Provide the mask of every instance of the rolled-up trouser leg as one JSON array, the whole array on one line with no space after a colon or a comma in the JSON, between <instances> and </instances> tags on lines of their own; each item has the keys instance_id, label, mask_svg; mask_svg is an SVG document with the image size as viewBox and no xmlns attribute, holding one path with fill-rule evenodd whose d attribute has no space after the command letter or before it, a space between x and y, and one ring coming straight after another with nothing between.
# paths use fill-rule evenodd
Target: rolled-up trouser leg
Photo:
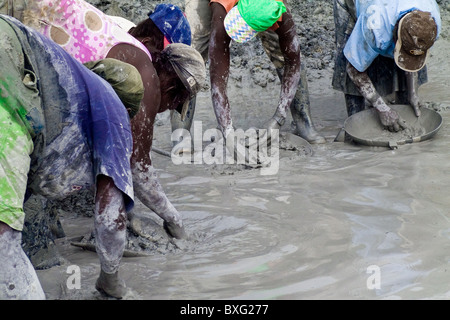
<instances>
[{"instance_id":1,"label":"rolled-up trouser leg","mask_svg":"<svg viewBox=\"0 0 450 320\"><path fill-rule=\"evenodd\" d=\"M110 274L117 272L119 268L120 261L122 257L125 246L126 236L126 214L123 210L124 205L123 194L119 189L113 188L110 192L111 197L106 208L101 211L97 202L95 210L95 224L96 250L99 257L102 270L107 273Z\"/></svg>"},{"instance_id":2,"label":"rolled-up trouser leg","mask_svg":"<svg viewBox=\"0 0 450 320\"><path fill-rule=\"evenodd\" d=\"M186 17L188 21L191 28L192 40L192 45L202 56L206 63L208 59L208 54L209 42L211 30L211 13L209 5L210 1L208 0L185 0L185 9Z\"/></svg>"}]
</instances>

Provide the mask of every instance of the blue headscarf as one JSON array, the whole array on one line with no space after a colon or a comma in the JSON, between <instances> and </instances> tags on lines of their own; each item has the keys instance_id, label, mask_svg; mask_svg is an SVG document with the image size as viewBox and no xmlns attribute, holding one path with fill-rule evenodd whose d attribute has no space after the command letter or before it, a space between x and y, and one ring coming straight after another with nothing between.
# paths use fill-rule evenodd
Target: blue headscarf
<instances>
[{"instance_id":1,"label":"blue headscarf","mask_svg":"<svg viewBox=\"0 0 450 320\"><path fill-rule=\"evenodd\" d=\"M171 43L183 43L187 45L191 45L191 29L188 21L179 7L171 4L160 4L156 6L154 11L149 13L149 17Z\"/></svg>"}]
</instances>

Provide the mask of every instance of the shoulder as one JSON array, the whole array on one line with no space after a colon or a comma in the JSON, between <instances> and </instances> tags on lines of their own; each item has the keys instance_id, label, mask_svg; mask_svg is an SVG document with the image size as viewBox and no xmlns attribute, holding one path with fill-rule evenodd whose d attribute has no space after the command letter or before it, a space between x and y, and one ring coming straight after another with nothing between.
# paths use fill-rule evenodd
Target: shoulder
<instances>
[{"instance_id":1,"label":"shoulder","mask_svg":"<svg viewBox=\"0 0 450 320\"><path fill-rule=\"evenodd\" d=\"M128 32L131 28L136 27L136 24L122 17L118 16L108 16L109 18L121 28L125 31Z\"/></svg>"},{"instance_id":2,"label":"shoulder","mask_svg":"<svg viewBox=\"0 0 450 320\"><path fill-rule=\"evenodd\" d=\"M238 3L238 0L210 0L210 3L218 3L222 5L225 9L227 13L228 12Z\"/></svg>"},{"instance_id":3,"label":"shoulder","mask_svg":"<svg viewBox=\"0 0 450 320\"><path fill-rule=\"evenodd\" d=\"M150 70L154 70L153 64L151 59L148 53L132 44L126 43L120 43L112 47L108 53L107 57L117 59L130 64L134 66L139 70L146 68L149 68Z\"/></svg>"}]
</instances>

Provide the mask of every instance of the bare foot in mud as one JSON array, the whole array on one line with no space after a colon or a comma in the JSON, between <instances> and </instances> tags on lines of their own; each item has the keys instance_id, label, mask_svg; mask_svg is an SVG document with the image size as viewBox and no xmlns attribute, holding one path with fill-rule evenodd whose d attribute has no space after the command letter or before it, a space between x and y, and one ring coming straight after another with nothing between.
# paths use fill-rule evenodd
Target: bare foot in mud
<instances>
[{"instance_id":1,"label":"bare foot in mud","mask_svg":"<svg viewBox=\"0 0 450 320\"><path fill-rule=\"evenodd\" d=\"M112 274L108 274L101 270L100 275L96 282L95 286L98 291L108 296L118 299L122 299L126 292L126 288L125 283L118 275L118 271Z\"/></svg>"}]
</instances>

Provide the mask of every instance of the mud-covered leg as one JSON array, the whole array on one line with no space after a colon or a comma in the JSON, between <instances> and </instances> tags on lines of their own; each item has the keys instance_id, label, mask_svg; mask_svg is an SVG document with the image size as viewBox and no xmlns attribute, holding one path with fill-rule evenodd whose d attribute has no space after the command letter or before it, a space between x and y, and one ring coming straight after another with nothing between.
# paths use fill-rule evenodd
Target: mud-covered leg
<instances>
[{"instance_id":1,"label":"mud-covered leg","mask_svg":"<svg viewBox=\"0 0 450 320\"><path fill-rule=\"evenodd\" d=\"M317 144L326 142L326 139L317 132L310 113L310 100L307 79L306 67L302 59L301 64L301 72L298 86L295 97L290 107L293 118L294 133L307 140L308 142ZM278 37L278 35L274 32L267 31L258 33L265 51L274 65L276 69L279 78L282 80L284 67L284 58L281 52ZM278 109L270 121L269 122L273 124L269 128L276 128L283 125L283 121L278 121L286 115L280 115Z\"/></svg>"},{"instance_id":2,"label":"mud-covered leg","mask_svg":"<svg viewBox=\"0 0 450 320\"><path fill-rule=\"evenodd\" d=\"M209 0L184 0L186 17L191 28L192 38L192 46L199 52L206 63L208 59L208 51L211 26L211 12L209 6ZM189 102L184 119L181 114L175 110L171 112L171 122L172 134L178 129L183 129L190 130L194 116L196 103L196 98L194 97ZM178 143L181 136L174 136L174 146Z\"/></svg>"},{"instance_id":3,"label":"mud-covered leg","mask_svg":"<svg viewBox=\"0 0 450 320\"><path fill-rule=\"evenodd\" d=\"M357 113L364 110L365 108L365 98L361 96L352 95L348 94L345 94L345 98L347 113L349 117L356 113Z\"/></svg>"},{"instance_id":4,"label":"mud-covered leg","mask_svg":"<svg viewBox=\"0 0 450 320\"><path fill-rule=\"evenodd\" d=\"M96 251L100 260L101 270L100 275L96 283L96 289L113 297L121 299L126 292L125 282L118 275L119 264L125 248L126 234L126 215L123 195L121 191L116 188L112 179L105 176L98 176L95 211L95 225Z\"/></svg>"},{"instance_id":5,"label":"mud-covered leg","mask_svg":"<svg viewBox=\"0 0 450 320\"><path fill-rule=\"evenodd\" d=\"M209 42L211 30L211 11L209 6L210 2L209 0L185 0L185 9L186 17L188 21L191 28L192 38L192 45L202 56L205 62L208 60L208 52Z\"/></svg>"},{"instance_id":6,"label":"mud-covered leg","mask_svg":"<svg viewBox=\"0 0 450 320\"><path fill-rule=\"evenodd\" d=\"M45 299L45 295L35 271L30 261L22 249L21 244L21 240L22 236L20 231L16 231L0 221L0 300L41 300Z\"/></svg>"},{"instance_id":7,"label":"mud-covered leg","mask_svg":"<svg viewBox=\"0 0 450 320\"><path fill-rule=\"evenodd\" d=\"M298 88L294 99L290 107L293 120L295 127L294 133L298 135L306 140L310 143L315 144L321 144L326 142L326 139L318 133L315 127L311 116L310 109L310 102L306 71L306 70L302 61L301 77Z\"/></svg>"}]
</instances>

